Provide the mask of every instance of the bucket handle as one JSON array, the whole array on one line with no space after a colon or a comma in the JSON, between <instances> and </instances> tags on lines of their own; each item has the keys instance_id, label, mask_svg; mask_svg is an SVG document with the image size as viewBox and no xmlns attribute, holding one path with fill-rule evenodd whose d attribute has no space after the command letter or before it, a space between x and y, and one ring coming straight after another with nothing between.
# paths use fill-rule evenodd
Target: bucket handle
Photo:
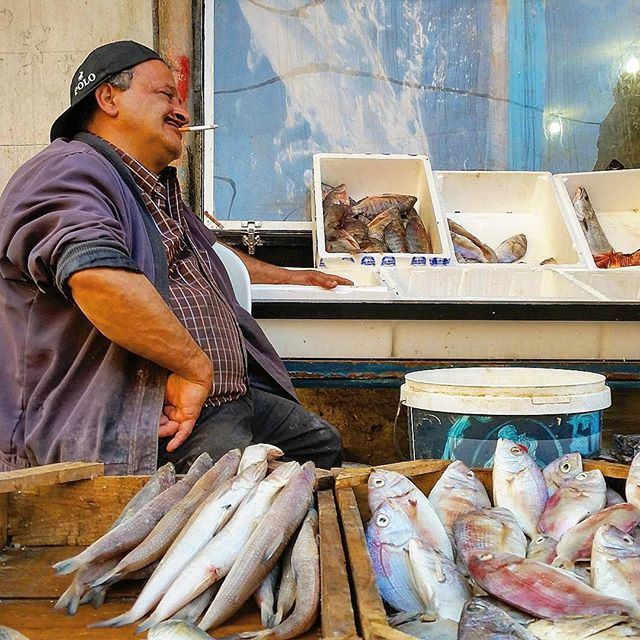
<instances>
[{"instance_id":1,"label":"bucket handle","mask_svg":"<svg viewBox=\"0 0 640 640\"><path fill-rule=\"evenodd\" d=\"M401 398L398 403L398 405L393 425L393 442L395 451L398 456L401 460L410 460L410 453L404 453L401 448L397 440L398 422L402 411L402 407L406 407L406 402ZM407 427L406 435L408 441L408 429Z\"/></svg>"}]
</instances>

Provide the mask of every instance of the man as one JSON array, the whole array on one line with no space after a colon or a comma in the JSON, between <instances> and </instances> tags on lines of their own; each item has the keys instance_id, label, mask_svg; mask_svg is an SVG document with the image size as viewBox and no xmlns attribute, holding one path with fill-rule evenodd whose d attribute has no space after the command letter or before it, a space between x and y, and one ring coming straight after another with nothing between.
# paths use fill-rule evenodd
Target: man
<instances>
[{"instance_id":1,"label":"man","mask_svg":"<svg viewBox=\"0 0 640 640\"><path fill-rule=\"evenodd\" d=\"M4 364L0 371L0 471L66 460L103 460L109 473L151 473L158 463L172 461L181 472L204 450L216 458L228 450L261 441L281 446L289 458L314 461L325 468L341 463L340 439L332 425L300 407L284 366L252 317L236 303L226 271L212 249L215 237L182 202L174 168L168 166L183 151L180 127L190 122L169 68L152 49L130 41L106 44L91 53L72 77L70 107L53 123L50 146L20 168L9 182L0 200L0 353ZM242 256L253 282L312 284L330 287L351 282L311 270L291 271Z\"/></svg>"}]
</instances>

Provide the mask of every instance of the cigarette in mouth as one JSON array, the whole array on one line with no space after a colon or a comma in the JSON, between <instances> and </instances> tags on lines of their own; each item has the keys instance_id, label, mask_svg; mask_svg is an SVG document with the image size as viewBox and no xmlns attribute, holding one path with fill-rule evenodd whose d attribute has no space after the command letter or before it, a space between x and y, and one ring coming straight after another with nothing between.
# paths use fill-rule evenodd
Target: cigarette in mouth
<instances>
[{"instance_id":1,"label":"cigarette in mouth","mask_svg":"<svg viewBox=\"0 0 640 640\"><path fill-rule=\"evenodd\" d=\"M204 125L184 126L179 128L179 131L183 132L196 131L201 131L214 129L218 127L218 124L207 124L209 125Z\"/></svg>"}]
</instances>

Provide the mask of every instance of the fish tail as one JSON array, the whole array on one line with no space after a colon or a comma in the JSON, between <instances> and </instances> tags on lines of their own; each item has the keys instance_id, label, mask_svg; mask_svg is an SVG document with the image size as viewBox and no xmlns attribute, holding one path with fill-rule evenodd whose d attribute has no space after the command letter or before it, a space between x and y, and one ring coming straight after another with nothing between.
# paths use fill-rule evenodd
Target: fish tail
<instances>
[{"instance_id":1,"label":"fish tail","mask_svg":"<svg viewBox=\"0 0 640 640\"><path fill-rule=\"evenodd\" d=\"M115 577L119 577L121 573L119 566L118 566L107 572L95 580L91 583L91 587L95 588L105 584L106 582Z\"/></svg>"},{"instance_id":2,"label":"fish tail","mask_svg":"<svg viewBox=\"0 0 640 640\"><path fill-rule=\"evenodd\" d=\"M74 581L60 597L54 606L55 610L67 609L68 615L74 615L77 611L80 601L79 594L77 593L75 581Z\"/></svg>"},{"instance_id":3,"label":"fish tail","mask_svg":"<svg viewBox=\"0 0 640 640\"><path fill-rule=\"evenodd\" d=\"M135 619L130 612L126 613L107 620L94 623L87 626L90 628L117 627L124 626L131 623L135 621Z\"/></svg>"},{"instance_id":4,"label":"fish tail","mask_svg":"<svg viewBox=\"0 0 640 640\"><path fill-rule=\"evenodd\" d=\"M78 555L73 557L59 562L53 565L53 569L55 570L58 575L65 575L71 573L75 571L83 564L83 560L81 557L82 553Z\"/></svg>"},{"instance_id":5,"label":"fish tail","mask_svg":"<svg viewBox=\"0 0 640 640\"><path fill-rule=\"evenodd\" d=\"M150 616L141 624L136 628L135 633L140 634L149 629L156 624L157 624L163 620L162 616L158 616L154 614Z\"/></svg>"},{"instance_id":6,"label":"fish tail","mask_svg":"<svg viewBox=\"0 0 640 640\"><path fill-rule=\"evenodd\" d=\"M271 628L276 625L274 612L268 611L263 611L261 614L261 622L264 628Z\"/></svg>"}]
</instances>

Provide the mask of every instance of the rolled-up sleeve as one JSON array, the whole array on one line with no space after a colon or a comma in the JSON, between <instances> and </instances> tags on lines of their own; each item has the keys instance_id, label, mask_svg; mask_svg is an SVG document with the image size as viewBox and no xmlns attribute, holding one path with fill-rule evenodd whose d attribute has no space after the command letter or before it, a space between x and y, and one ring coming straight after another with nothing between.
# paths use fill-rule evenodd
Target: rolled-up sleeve
<instances>
[{"instance_id":1,"label":"rolled-up sleeve","mask_svg":"<svg viewBox=\"0 0 640 640\"><path fill-rule=\"evenodd\" d=\"M54 288L70 298L67 282L70 276L77 271L90 268L106 267L140 271L127 245L124 218L121 213L124 205L124 196L120 182L112 177L112 169L100 158L88 153L75 153L53 158L35 159L16 173L8 185L0 200L0 275L5 278L31 282L44 291Z\"/></svg>"}]
</instances>

